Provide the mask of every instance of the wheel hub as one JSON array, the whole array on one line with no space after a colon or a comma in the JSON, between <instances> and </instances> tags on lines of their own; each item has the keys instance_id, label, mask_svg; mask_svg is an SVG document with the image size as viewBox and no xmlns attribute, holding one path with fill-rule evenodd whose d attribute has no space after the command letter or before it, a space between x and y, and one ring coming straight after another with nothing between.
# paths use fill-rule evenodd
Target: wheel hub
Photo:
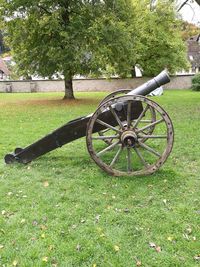
<instances>
[{"instance_id":1,"label":"wheel hub","mask_svg":"<svg viewBox=\"0 0 200 267\"><path fill-rule=\"evenodd\" d=\"M127 130L123 132L121 136L121 140L122 144L126 147L134 147L137 142L137 136L135 132L130 130Z\"/></svg>"}]
</instances>

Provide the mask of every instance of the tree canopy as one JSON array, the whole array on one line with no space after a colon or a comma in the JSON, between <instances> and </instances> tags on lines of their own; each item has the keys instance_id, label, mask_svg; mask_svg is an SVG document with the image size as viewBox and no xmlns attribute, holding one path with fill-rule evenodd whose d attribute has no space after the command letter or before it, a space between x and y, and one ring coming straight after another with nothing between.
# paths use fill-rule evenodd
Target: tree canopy
<instances>
[{"instance_id":1,"label":"tree canopy","mask_svg":"<svg viewBox=\"0 0 200 267\"><path fill-rule=\"evenodd\" d=\"M150 76L155 75L159 72L164 68L167 68L172 74L179 70L187 69L188 65L186 58L186 44L183 42L181 34L181 21L176 18L176 11L173 3L170 4L169 1L158 1L156 7L152 12L146 12L146 15L144 17L144 33L141 38L141 50L137 52L141 55L141 56L138 62L142 68L145 75Z\"/></svg>"},{"instance_id":2,"label":"tree canopy","mask_svg":"<svg viewBox=\"0 0 200 267\"><path fill-rule=\"evenodd\" d=\"M152 13L149 8L150 1L117 0L113 1L109 0L31 0L27 1L23 0L0 0L0 9L1 17L8 35L8 40L19 70L26 76L38 74L45 77L51 77L54 75L63 75L65 79L66 95L67 98L73 98L72 79L75 74L86 75L111 75L116 74L123 77L127 76L131 71L132 67L137 64L143 68L145 74L150 75L154 75L163 68L167 67L172 72L186 66L185 48L180 36L180 28L175 15L173 4L169 4L169 1L159 1Z\"/></svg>"}]
</instances>

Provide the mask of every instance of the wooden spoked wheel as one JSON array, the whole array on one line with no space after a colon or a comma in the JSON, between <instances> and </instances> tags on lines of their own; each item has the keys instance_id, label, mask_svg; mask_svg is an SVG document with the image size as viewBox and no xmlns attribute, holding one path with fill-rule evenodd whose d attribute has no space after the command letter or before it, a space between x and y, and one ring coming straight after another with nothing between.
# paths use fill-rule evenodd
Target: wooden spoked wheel
<instances>
[{"instance_id":1,"label":"wooden spoked wheel","mask_svg":"<svg viewBox=\"0 0 200 267\"><path fill-rule=\"evenodd\" d=\"M87 147L92 158L100 168L112 175L121 176L126 175L131 176L151 174L161 167L168 157L172 149L174 136L173 126L170 118L163 108L153 101L143 96L136 96L127 95L109 100L103 103L92 116L88 124L86 137ZM140 103L143 108L136 119L134 106ZM99 128L109 130L104 132L103 136L99 136L98 131ZM152 109L155 114L156 120L152 122ZM121 115L117 106L123 106ZM104 140L112 140L111 144L104 142ZM153 133L148 132L153 126ZM108 114L113 118L108 120ZM145 117L146 123L143 123L143 118Z\"/></svg>"},{"instance_id":2,"label":"wooden spoked wheel","mask_svg":"<svg viewBox=\"0 0 200 267\"><path fill-rule=\"evenodd\" d=\"M101 106L101 105L109 100L114 99L116 97L123 96L132 91L132 89L120 89L122 90L118 90L112 93L107 96L100 102L99 106ZM143 118L139 121L142 123L144 123L144 125L148 123L152 123L156 121L156 114L153 108L151 107L149 107L149 109L151 113L151 118L147 119ZM153 126L145 130L144 133L145 134L149 135L153 133L155 127L153 124ZM111 130L108 128L98 132L100 136L105 136L105 133L107 133ZM113 139L106 140L108 139L103 139L104 142L108 144L111 144L113 141ZM140 140L142 141L140 142L145 142L146 140L146 138L144 138ZM125 122L122 122L125 126L126 122L127 121L123 121Z\"/></svg>"},{"instance_id":3,"label":"wooden spoked wheel","mask_svg":"<svg viewBox=\"0 0 200 267\"><path fill-rule=\"evenodd\" d=\"M101 101L99 104L100 107L101 105L109 100L114 99L116 97L117 97L125 95L133 90L134 89L122 89L118 90L115 90L117 91L113 92L108 95L102 100Z\"/></svg>"}]
</instances>

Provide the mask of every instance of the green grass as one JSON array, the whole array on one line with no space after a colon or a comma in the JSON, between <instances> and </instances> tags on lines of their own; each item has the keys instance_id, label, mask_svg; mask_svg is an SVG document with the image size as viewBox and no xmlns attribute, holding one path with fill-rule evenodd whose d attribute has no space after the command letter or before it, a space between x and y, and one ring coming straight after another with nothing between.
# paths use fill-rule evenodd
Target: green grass
<instances>
[{"instance_id":1,"label":"green grass","mask_svg":"<svg viewBox=\"0 0 200 267\"><path fill-rule=\"evenodd\" d=\"M140 260L143 266L150 267L199 266L200 261L193 258L200 254L200 199L199 195L200 181L200 93L196 92L175 90L165 92L164 96L155 98L170 115L173 121L175 130L175 143L171 156L161 169L153 175L144 177L111 177L99 169L90 158L85 145L85 139L80 139L48 154L34 161L28 165L17 164L6 166L3 161L4 155L18 146L26 146L71 119L93 112L96 108L98 103L107 93L78 93L76 97L80 100L65 103L60 101L62 94L0 94L0 248L0 266L57 266L76 267L81 266L124 267L135 266ZM149 242L156 243L157 250L149 247Z\"/></svg>"}]
</instances>

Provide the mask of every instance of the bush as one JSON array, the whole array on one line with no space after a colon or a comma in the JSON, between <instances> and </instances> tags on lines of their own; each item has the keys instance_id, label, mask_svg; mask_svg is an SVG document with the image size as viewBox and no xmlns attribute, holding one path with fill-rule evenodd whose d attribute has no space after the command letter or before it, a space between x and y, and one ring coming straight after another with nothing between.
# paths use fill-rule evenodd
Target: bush
<instances>
[{"instance_id":1,"label":"bush","mask_svg":"<svg viewBox=\"0 0 200 267\"><path fill-rule=\"evenodd\" d=\"M192 79L192 90L196 91L200 91L200 73L196 74Z\"/></svg>"}]
</instances>

